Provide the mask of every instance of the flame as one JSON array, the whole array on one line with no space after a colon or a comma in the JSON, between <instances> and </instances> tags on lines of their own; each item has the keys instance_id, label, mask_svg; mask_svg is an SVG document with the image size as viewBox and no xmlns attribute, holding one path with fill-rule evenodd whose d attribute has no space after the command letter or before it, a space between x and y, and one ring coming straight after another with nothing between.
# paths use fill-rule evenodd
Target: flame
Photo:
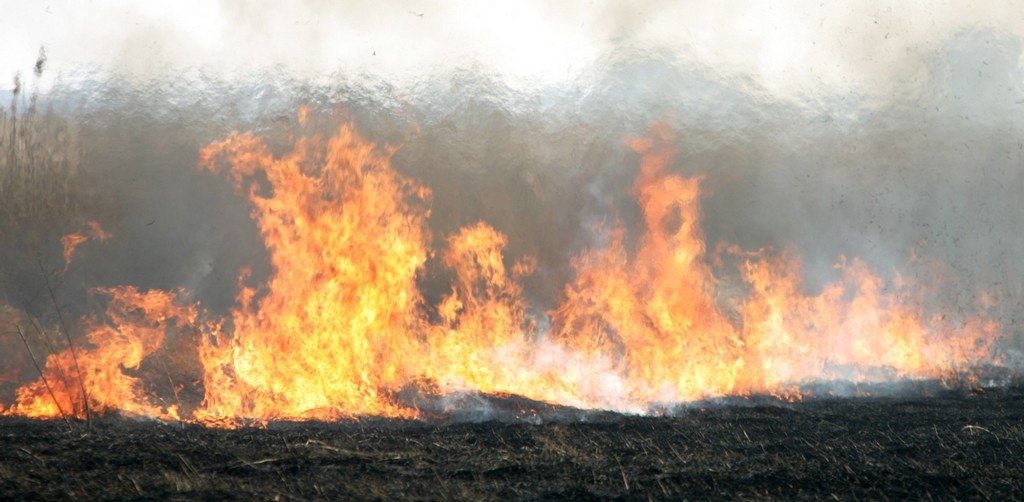
<instances>
[{"instance_id":1,"label":"flame","mask_svg":"<svg viewBox=\"0 0 1024 502\"><path fill-rule=\"evenodd\" d=\"M563 348L546 342L539 336L535 322L529 318L521 286L516 280L533 272L535 261L528 257L513 263L511 275L505 266L502 252L507 238L488 224L481 222L469 227L450 237L443 261L455 274L453 291L437 307L442 322L430 327L424 377L439 383L440 390L450 392L468 389L497 394L514 393L549 402L588 407L607 407L611 401L600 393L580 391L591 374L586 369L595 369L591 363L566 352Z\"/></svg>"},{"instance_id":2,"label":"flame","mask_svg":"<svg viewBox=\"0 0 1024 502\"><path fill-rule=\"evenodd\" d=\"M650 138L627 141L642 156L640 173L632 190L642 208L646 230L633 259L629 259L624 244L624 228L612 231L607 249L588 251L576 259L577 281L566 290L566 301L554 315L561 335L575 349L611 358L627 383L630 399L637 402L675 401L754 390L749 379L743 377L748 365L741 336L715 302L715 278L705 259L705 246L700 227L700 179L665 174L664 169L673 159L673 133L666 126L656 125Z\"/></svg>"},{"instance_id":3,"label":"flame","mask_svg":"<svg viewBox=\"0 0 1024 502\"><path fill-rule=\"evenodd\" d=\"M657 123L646 138L626 140L641 160L632 193L643 213L643 232L631 247L621 222L605 232L607 246L582 251L571 261L576 273L558 306L543 316L526 302L521 280L537 269L534 257L506 257L507 236L482 221L448 235L438 262L450 271L451 289L437 305L428 305L416 284L434 255L428 225L431 190L397 173L390 164L395 148L377 146L343 124L331 138L313 135L295 140L292 151L276 157L261 137L237 133L200 151L200 169L228 177L247 200L270 257L271 273L259 284L247 269L240 274L237 305L226 319L182 302L183 294L125 288L98 290L110 299L105 317L88 321L88 343L53 354L46 361L43 378L18 390L17 401L3 413L39 417L109 410L224 426L280 420L333 420L371 415L408 418L422 416L412 394L476 391L589 408L644 412L657 403L764 392L797 399L800 384L830 378L860 381L942 377L945 373L990 362L1000 326L980 316L949 316L929 309L926 290L901 275L888 281L857 259L839 259L841 278L813 294L806 293L800 260L790 252L746 251L725 243L709 254L701 226L702 179L671 173L676 137L668 126ZM193 406L156 398L143 368L171 338L193 350L204 399ZM171 363L166 378L180 386L189 374ZM79 238L67 236L65 246L68 261ZM303 127L311 119L306 108L299 111Z\"/></svg>"},{"instance_id":4,"label":"flame","mask_svg":"<svg viewBox=\"0 0 1024 502\"><path fill-rule=\"evenodd\" d=\"M610 357L628 385L627 393L635 402L682 401L712 396L758 392L798 395L795 384L831 378L865 382L903 378L935 378L988 361L1000 328L995 322L973 317L956 326L939 316L929 318L923 308L924 298L904 279L889 284L859 260L840 259L841 281L826 285L818 296L804 295L800 261L786 253L777 256L764 249L748 254L731 245L725 251L743 258L740 270L747 296L719 301L719 283L709 263L723 263L721 256L709 260L700 226L700 178L687 178L664 172L673 159L673 132L661 124L652 127L650 138L627 141L642 157L640 173L633 190L643 211L646 230L631 261L623 243L624 228L613 229L607 249L587 251L576 260L577 280L566 289L566 301L555 314L559 334L577 350ZM737 303L733 313L727 309L729 301Z\"/></svg>"},{"instance_id":5,"label":"flame","mask_svg":"<svg viewBox=\"0 0 1024 502\"><path fill-rule=\"evenodd\" d=\"M85 418L89 411L101 414L115 409L127 414L177 419L178 404L161 405L150 403L145 388L146 382L127 373L139 369L143 361L159 349L164 343L168 330L178 330L197 322L197 309L192 306L183 306L175 301L176 294L157 290L141 292L132 287L95 290L100 294L110 296L105 319L93 318L88 323L87 344L79 347L72 346L47 357L41 378L35 382L21 387L10 413L36 418L66 416Z\"/></svg>"},{"instance_id":6,"label":"flame","mask_svg":"<svg viewBox=\"0 0 1024 502\"><path fill-rule=\"evenodd\" d=\"M64 272L66 272L70 264L76 249L80 245L88 241L93 240L104 241L112 236L105 231L98 222L94 221L87 222L89 228L85 233L79 232L66 235L61 238L61 242L63 246L63 254L65 262Z\"/></svg>"},{"instance_id":7,"label":"flame","mask_svg":"<svg viewBox=\"0 0 1024 502\"><path fill-rule=\"evenodd\" d=\"M266 244L274 272L261 291L244 287L232 318L234 330L201 347L208 371L205 382L207 396L202 414L209 417L244 417L258 420L319 418L326 419L357 415L408 416L412 414L388 401L386 393L417 375L413 357L418 351L418 308L422 303L415 279L428 256L425 203L431 194L427 189L396 174L388 163L393 150L379 149L346 126L327 142L319 137L299 140L291 154L276 159L259 137L238 134L202 150L200 166L213 171L226 171L253 204L253 215ZM266 196L252 176L264 174L273 196Z\"/></svg>"}]
</instances>

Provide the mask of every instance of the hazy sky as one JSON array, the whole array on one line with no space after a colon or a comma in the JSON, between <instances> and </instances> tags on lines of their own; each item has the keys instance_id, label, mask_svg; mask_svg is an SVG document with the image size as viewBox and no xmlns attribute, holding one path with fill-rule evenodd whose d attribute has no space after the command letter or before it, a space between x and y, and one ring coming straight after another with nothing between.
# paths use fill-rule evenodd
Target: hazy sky
<instances>
[{"instance_id":1,"label":"hazy sky","mask_svg":"<svg viewBox=\"0 0 1024 502\"><path fill-rule=\"evenodd\" d=\"M40 46L46 46L49 69L45 87L56 78L73 79L76 71L87 67L111 69L138 76L161 76L192 68L214 75L231 76L279 67L301 78L317 78L337 72L367 74L397 82L458 67L480 65L527 85L556 84L579 77L596 58L616 47L657 47L729 76L750 77L774 95L786 96L819 89L840 93L888 94L910 89L926 80L927 62L942 41L965 29L984 29L1024 39L1024 3L1004 0L961 2L916 1L878 2L767 1L733 2L651 0L639 2L588 1L570 2L516 1L501 2L400 0L387 2L365 1L293 0L289 1L187 0L168 2L106 0L27 0L5 4L0 39L0 76L0 89L11 89L15 71L29 78Z\"/></svg>"}]
</instances>

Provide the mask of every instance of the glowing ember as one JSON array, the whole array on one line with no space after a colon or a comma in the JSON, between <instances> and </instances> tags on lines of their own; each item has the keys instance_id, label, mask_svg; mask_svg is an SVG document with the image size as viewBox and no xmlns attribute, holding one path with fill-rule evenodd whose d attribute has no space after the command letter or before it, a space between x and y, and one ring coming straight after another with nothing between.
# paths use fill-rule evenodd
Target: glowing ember
<instances>
[{"instance_id":1,"label":"glowing ember","mask_svg":"<svg viewBox=\"0 0 1024 502\"><path fill-rule=\"evenodd\" d=\"M794 396L800 384L826 379L877 381L905 378L935 378L990 362L1001 327L979 316L948 316L925 308L926 291L904 279L888 282L857 259L839 259L841 279L812 294L805 293L800 261L789 252L747 251L723 244L710 256L701 229L701 180L670 173L675 136L666 125L655 125L647 138L627 141L642 160L632 193L642 210L644 229L632 247L621 224L606 232L607 247L582 251L574 260L576 279L565 287L563 302L544 319L531 315L520 281L537 267L532 256L510 261L503 253L508 238L483 221L453 233L439 256L452 275L451 291L436 305L428 305L416 284L432 254L428 229L430 190L394 171L389 162L394 149L377 147L345 125L331 138L312 136L296 140L291 152L276 157L260 137L237 133L200 151L200 168L232 178L238 193L247 197L270 258L271 274L264 284L253 285L246 270L240 275L237 305L229 319L201 320L198 306L178 303L178 294L122 288L99 291L111 298L105 317L88 320L88 343L53 354L46 360L43 379L25 386L5 413L36 417L72 415L110 410L225 426L248 421L323 419L364 416L417 417L414 401L399 396L407 391L512 393L535 400L581 407L643 412L656 403L760 392ZM155 397L143 363L157 354L171 335L194 349L205 399L190 409ZM90 234L64 237L66 261L83 240L108 236L96 224ZM174 364L164 366L164 379L173 383L187 379ZM731 273L742 286L722 288L722 277Z\"/></svg>"}]
</instances>

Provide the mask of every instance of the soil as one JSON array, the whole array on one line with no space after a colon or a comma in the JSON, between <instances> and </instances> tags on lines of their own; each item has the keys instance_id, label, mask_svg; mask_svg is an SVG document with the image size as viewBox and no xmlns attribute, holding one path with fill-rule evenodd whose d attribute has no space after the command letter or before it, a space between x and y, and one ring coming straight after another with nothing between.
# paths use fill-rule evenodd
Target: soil
<instances>
[{"instance_id":1,"label":"soil","mask_svg":"<svg viewBox=\"0 0 1024 502\"><path fill-rule=\"evenodd\" d=\"M824 500L951 499L1024 500L1024 385L1010 387L934 392L927 396L815 399L791 404L769 398L734 399L665 410L664 416L637 417L552 407L523 412L529 401L507 396L476 396L496 413L474 415L439 415L431 421L360 420L335 423L276 423L231 430L108 416L86 423L0 418L0 498L7 500L115 499L208 500L345 500L700 499L801 499Z\"/></svg>"}]
</instances>

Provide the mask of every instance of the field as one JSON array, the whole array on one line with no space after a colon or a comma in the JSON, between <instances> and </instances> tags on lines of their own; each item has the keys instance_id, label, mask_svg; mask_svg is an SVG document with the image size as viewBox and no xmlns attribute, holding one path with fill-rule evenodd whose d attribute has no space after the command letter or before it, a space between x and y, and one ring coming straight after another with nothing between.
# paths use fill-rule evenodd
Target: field
<instances>
[{"instance_id":1,"label":"field","mask_svg":"<svg viewBox=\"0 0 1024 502\"><path fill-rule=\"evenodd\" d=\"M605 70L593 83L645 95L608 109L623 96L579 87L564 104L504 95L501 81L469 72L466 86L452 88L447 76L415 92L356 84L299 91L288 79L238 86L200 80L154 90L94 82L95 108L61 97L53 111L17 90L0 123L0 412L23 416L87 416L89 422L0 417L0 500L110 499L375 500L672 499L1024 499L1024 380L1020 380L1022 339L1018 249L1020 138L1002 122L978 125L895 105L871 118L822 122L802 108L745 98L748 89L696 79L691 68L671 65L648 83L638 69L665 65L658 59ZM831 378L888 382L906 376L927 381L862 388L823 384L804 393L816 397L793 403L767 396L664 405L645 417L586 411L505 395L428 396L437 380L602 408L627 395L632 406L717 392L789 392L768 384ZM92 411L145 409L147 414L173 403L183 416L319 418L226 429ZM423 412L421 420L333 420L344 413L385 413L390 405ZM935 101L961 117L958 93L937 82ZM991 373L1005 384L978 388L967 367ZM974 68L938 65L948 75L974 75ZM704 87L735 100L723 109ZM202 409L203 402L235 403L225 409ZM913 249L905 268L892 259ZM969 60L997 61L985 50ZM1021 53L1015 40L999 51Z\"/></svg>"},{"instance_id":2,"label":"field","mask_svg":"<svg viewBox=\"0 0 1024 502\"><path fill-rule=\"evenodd\" d=\"M1005 500L1024 497L1024 386L953 391L937 388L900 397L820 398L791 404L770 398L732 399L668 409L663 416L636 417L544 406L522 411L534 403L511 396L474 396L476 407L491 410L486 421L474 421L480 414L451 412L430 421L359 420L336 423L278 423L232 430L106 416L87 424L0 418L0 495L7 500L110 499L378 500L669 499L811 499L815 500L958 499Z\"/></svg>"}]
</instances>

